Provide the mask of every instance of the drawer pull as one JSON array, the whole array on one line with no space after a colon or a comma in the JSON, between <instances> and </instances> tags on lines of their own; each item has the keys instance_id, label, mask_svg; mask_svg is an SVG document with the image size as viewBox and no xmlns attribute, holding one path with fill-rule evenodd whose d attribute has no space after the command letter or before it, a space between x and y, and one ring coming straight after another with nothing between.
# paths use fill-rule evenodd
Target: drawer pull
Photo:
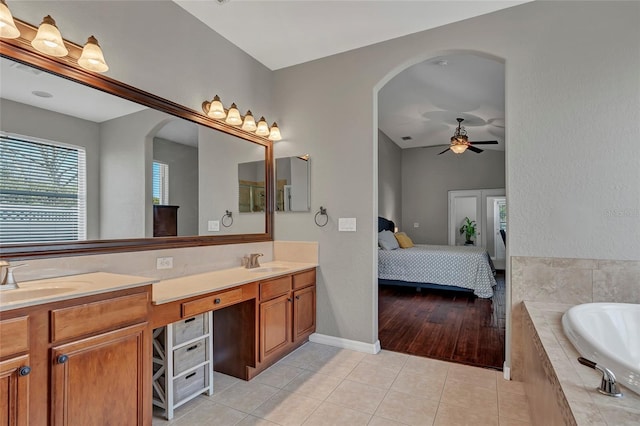
<instances>
[{"instance_id":1,"label":"drawer pull","mask_svg":"<svg viewBox=\"0 0 640 426\"><path fill-rule=\"evenodd\" d=\"M31 370L32 369L28 366L24 366L20 368L19 373L20 376L26 376L30 374Z\"/></svg>"},{"instance_id":2,"label":"drawer pull","mask_svg":"<svg viewBox=\"0 0 640 426\"><path fill-rule=\"evenodd\" d=\"M185 324L191 322L195 321L196 318L194 317L192 318L190 318L184 321Z\"/></svg>"},{"instance_id":3,"label":"drawer pull","mask_svg":"<svg viewBox=\"0 0 640 426\"><path fill-rule=\"evenodd\" d=\"M57 363L59 364L63 364L67 362L68 360L68 356L66 355L61 355L57 357Z\"/></svg>"},{"instance_id":4,"label":"drawer pull","mask_svg":"<svg viewBox=\"0 0 640 426\"><path fill-rule=\"evenodd\" d=\"M195 344L197 345L189 346L191 347L187 348L187 351L191 351L198 348L199 346L199 344Z\"/></svg>"},{"instance_id":5,"label":"drawer pull","mask_svg":"<svg viewBox=\"0 0 640 426\"><path fill-rule=\"evenodd\" d=\"M221 299L219 298L217 298L214 300L214 304L219 304L221 303Z\"/></svg>"},{"instance_id":6,"label":"drawer pull","mask_svg":"<svg viewBox=\"0 0 640 426\"><path fill-rule=\"evenodd\" d=\"M196 374L196 372L193 372L185 376L185 379L190 379L190 378L195 376Z\"/></svg>"}]
</instances>

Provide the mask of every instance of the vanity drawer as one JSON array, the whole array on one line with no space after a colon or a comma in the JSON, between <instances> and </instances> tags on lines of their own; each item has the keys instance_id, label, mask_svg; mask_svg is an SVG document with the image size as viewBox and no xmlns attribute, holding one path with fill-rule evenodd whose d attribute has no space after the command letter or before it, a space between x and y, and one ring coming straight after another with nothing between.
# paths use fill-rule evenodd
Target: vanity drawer
<instances>
[{"instance_id":1,"label":"vanity drawer","mask_svg":"<svg viewBox=\"0 0 640 426\"><path fill-rule=\"evenodd\" d=\"M210 311L242 301L242 288L238 288L233 290L227 291L210 296L195 300L190 302L186 302L182 304L182 316L185 317L194 315Z\"/></svg>"},{"instance_id":2,"label":"vanity drawer","mask_svg":"<svg viewBox=\"0 0 640 426\"><path fill-rule=\"evenodd\" d=\"M177 378L173 380L174 392L174 404L196 393L201 393L205 391L205 388L208 384L208 378L207 371L208 365L204 365L185 375Z\"/></svg>"},{"instance_id":3,"label":"vanity drawer","mask_svg":"<svg viewBox=\"0 0 640 426\"><path fill-rule=\"evenodd\" d=\"M315 269L306 271L293 275L293 288L294 290L311 285L316 284L316 270Z\"/></svg>"},{"instance_id":4,"label":"vanity drawer","mask_svg":"<svg viewBox=\"0 0 640 426\"><path fill-rule=\"evenodd\" d=\"M66 339L75 338L110 329L146 321L149 307L149 295L147 292L113 298L105 300L51 311L51 341L55 342Z\"/></svg>"},{"instance_id":5,"label":"vanity drawer","mask_svg":"<svg viewBox=\"0 0 640 426\"><path fill-rule=\"evenodd\" d=\"M260 284L260 300L262 301L266 300L288 293L291 289L291 276L286 276L279 278L262 282Z\"/></svg>"},{"instance_id":6,"label":"vanity drawer","mask_svg":"<svg viewBox=\"0 0 640 426\"><path fill-rule=\"evenodd\" d=\"M207 339L205 338L198 341L174 350L173 354L174 366L174 375L178 375L183 372L192 368L206 361L206 351Z\"/></svg>"},{"instance_id":7,"label":"vanity drawer","mask_svg":"<svg viewBox=\"0 0 640 426\"><path fill-rule=\"evenodd\" d=\"M173 323L173 346L178 345L206 334L208 330L207 325L207 318L205 314L201 314L194 317L186 319Z\"/></svg>"},{"instance_id":8,"label":"vanity drawer","mask_svg":"<svg viewBox=\"0 0 640 426\"><path fill-rule=\"evenodd\" d=\"M6 356L28 351L29 347L28 316L21 317L0 321L0 359Z\"/></svg>"}]
</instances>

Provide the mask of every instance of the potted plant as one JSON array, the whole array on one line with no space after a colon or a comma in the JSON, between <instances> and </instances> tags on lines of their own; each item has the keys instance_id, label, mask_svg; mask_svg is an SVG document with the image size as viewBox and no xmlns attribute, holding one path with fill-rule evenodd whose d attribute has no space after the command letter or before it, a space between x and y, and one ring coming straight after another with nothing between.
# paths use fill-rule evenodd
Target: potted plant
<instances>
[{"instance_id":1,"label":"potted plant","mask_svg":"<svg viewBox=\"0 0 640 426\"><path fill-rule=\"evenodd\" d=\"M460 235L465 234L465 245L474 245L473 239L476 235L476 222L471 220L466 216L462 225L459 230Z\"/></svg>"}]
</instances>

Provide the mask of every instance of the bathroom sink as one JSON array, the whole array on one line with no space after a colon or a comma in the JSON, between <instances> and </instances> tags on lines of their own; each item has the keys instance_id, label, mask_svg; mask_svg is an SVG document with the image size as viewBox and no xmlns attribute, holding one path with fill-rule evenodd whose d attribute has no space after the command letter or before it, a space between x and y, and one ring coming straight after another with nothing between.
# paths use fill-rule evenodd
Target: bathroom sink
<instances>
[{"instance_id":1,"label":"bathroom sink","mask_svg":"<svg viewBox=\"0 0 640 426\"><path fill-rule=\"evenodd\" d=\"M277 267L273 266L275 267L263 267L252 269L250 270L253 272L257 273L276 272L280 272L286 270L290 268L284 267Z\"/></svg>"},{"instance_id":2,"label":"bathroom sink","mask_svg":"<svg viewBox=\"0 0 640 426\"><path fill-rule=\"evenodd\" d=\"M68 287L43 287L39 288L20 288L12 290L4 290L0 291L0 303L8 303L38 298L46 297L73 291L76 288Z\"/></svg>"}]
</instances>

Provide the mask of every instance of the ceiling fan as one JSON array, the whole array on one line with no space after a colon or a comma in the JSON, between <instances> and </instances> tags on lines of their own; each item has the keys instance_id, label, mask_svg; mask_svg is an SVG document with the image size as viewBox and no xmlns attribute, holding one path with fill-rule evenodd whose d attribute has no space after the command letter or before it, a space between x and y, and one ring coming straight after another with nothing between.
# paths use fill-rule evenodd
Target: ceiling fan
<instances>
[{"instance_id":1,"label":"ceiling fan","mask_svg":"<svg viewBox=\"0 0 640 426\"><path fill-rule=\"evenodd\" d=\"M478 153L484 152L483 150L478 148L473 145L486 144L484 145L493 144L498 144L498 141L482 141L470 142L467 137L466 130L461 124L464 120L463 118L457 118L458 124L454 134L451 138L450 144L448 148L438 154L438 156L450 150L457 154L460 154L464 152L468 149L473 152Z\"/></svg>"}]
</instances>

